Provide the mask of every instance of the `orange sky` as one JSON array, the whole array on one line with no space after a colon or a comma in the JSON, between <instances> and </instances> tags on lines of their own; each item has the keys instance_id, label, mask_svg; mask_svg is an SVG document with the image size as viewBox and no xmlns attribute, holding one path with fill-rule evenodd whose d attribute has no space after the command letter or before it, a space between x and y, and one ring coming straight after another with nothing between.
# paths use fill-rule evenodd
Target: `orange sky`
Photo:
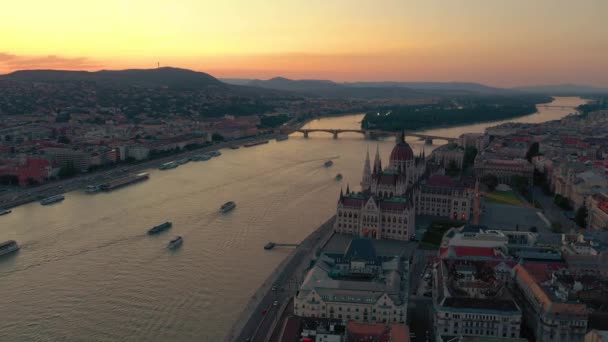
<instances>
[{"instance_id":1,"label":"orange sky","mask_svg":"<svg viewBox=\"0 0 608 342\"><path fill-rule=\"evenodd\" d=\"M164 66L175 66L208 72L218 77L267 78L280 75L292 78L320 78L341 81L368 80L440 81L475 81L499 86L569 82L608 86L608 27L605 16L608 11L608 0L570 0L423 0L419 1L391 0L152 0L5 0L0 11L0 74L20 69L46 68L87 70L155 67L157 62Z\"/></svg>"}]
</instances>

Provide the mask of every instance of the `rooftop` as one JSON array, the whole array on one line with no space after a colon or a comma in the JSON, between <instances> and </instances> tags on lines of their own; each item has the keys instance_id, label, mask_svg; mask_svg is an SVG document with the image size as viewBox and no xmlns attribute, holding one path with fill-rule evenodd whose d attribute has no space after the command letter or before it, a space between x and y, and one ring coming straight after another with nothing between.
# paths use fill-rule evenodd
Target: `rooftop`
<instances>
[{"instance_id":1,"label":"rooftop","mask_svg":"<svg viewBox=\"0 0 608 342\"><path fill-rule=\"evenodd\" d=\"M513 300L498 299L494 298L490 299L472 298L466 297L447 297L443 303L443 306L446 307L466 309L474 309L489 310L509 312L519 312L519 309Z\"/></svg>"}]
</instances>

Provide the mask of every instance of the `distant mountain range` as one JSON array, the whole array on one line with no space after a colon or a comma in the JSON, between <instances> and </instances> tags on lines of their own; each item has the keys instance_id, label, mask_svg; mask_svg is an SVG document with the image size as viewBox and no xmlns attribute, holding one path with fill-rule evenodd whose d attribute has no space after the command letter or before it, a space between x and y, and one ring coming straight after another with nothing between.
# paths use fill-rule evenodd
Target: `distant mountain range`
<instances>
[{"instance_id":1,"label":"distant mountain range","mask_svg":"<svg viewBox=\"0 0 608 342\"><path fill-rule=\"evenodd\" d=\"M471 82L356 82L340 83L328 80L293 80L281 77L276 77L268 80L250 79L218 79L206 73L176 68L164 67L154 69L103 70L94 72L55 70L23 70L4 75L0 75L0 79L27 82L53 82L80 81L95 82L101 85L118 86L168 87L175 89L211 89L251 95L288 93L313 96L367 98L417 98L441 96L515 94L523 92L552 95L578 95L602 93L608 93L608 89L581 85L566 84L533 86L510 88L499 88Z\"/></svg>"},{"instance_id":2,"label":"distant mountain range","mask_svg":"<svg viewBox=\"0 0 608 342\"><path fill-rule=\"evenodd\" d=\"M519 87L513 88L520 91L535 93L549 94L554 95L574 95L597 94L608 94L608 88L603 88L584 85L568 84L559 84L555 85L543 85L529 86Z\"/></svg>"},{"instance_id":3,"label":"distant mountain range","mask_svg":"<svg viewBox=\"0 0 608 342\"><path fill-rule=\"evenodd\" d=\"M513 92L511 90L491 87L476 83L454 82L361 82L338 83L328 80L293 80L281 77L277 77L268 80L250 79L221 79L223 82L236 85L245 85L270 89L289 91L310 94L308 95L328 96L374 97L381 96L393 97L398 96L417 96L425 94L432 95L455 95L478 94L492 94Z\"/></svg>"}]
</instances>

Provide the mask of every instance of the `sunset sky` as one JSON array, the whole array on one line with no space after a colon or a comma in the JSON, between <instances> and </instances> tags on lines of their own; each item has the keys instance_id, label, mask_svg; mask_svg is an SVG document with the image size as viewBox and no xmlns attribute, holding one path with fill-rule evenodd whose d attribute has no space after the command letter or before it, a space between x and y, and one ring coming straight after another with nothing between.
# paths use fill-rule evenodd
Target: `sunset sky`
<instances>
[{"instance_id":1,"label":"sunset sky","mask_svg":"<svg viewBox=\"0 0 608 342\"><path fill-rule=\"evenodd\" d=\"M474 81L499 86L557 83L579 83L608 87L608 1L603 0L326 0L68 0L3 0L0 9L0 74L20 69L38 69L42 68L88 70L156 67L156 63L208 72L217 77L268 78L280 75L291 78L330 79L338 81L373 80L430 81Z\"/></svg>"}]
</instances>

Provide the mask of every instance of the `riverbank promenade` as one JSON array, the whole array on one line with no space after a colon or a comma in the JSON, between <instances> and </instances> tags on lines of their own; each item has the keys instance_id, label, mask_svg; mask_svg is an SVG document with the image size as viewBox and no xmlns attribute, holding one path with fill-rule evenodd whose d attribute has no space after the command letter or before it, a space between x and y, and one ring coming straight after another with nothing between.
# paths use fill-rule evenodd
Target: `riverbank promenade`
<instances>
[{"instance_id":1,"label":"riverbank promenade","mask_svg":"<svg viewBox=\"0 0 608 342\"><path fill-rule=\"evenodd\" d=\"M336 216L333 216L305 238L282 263L281 262L255 293L228 333L224 340L225 342L248 341L267 341L272 334L283 312L291 299L296 293L311 262L314 258L316 251L321 249L329 241L333 234L333 224Z\"/></svg>"}]
</instances>

